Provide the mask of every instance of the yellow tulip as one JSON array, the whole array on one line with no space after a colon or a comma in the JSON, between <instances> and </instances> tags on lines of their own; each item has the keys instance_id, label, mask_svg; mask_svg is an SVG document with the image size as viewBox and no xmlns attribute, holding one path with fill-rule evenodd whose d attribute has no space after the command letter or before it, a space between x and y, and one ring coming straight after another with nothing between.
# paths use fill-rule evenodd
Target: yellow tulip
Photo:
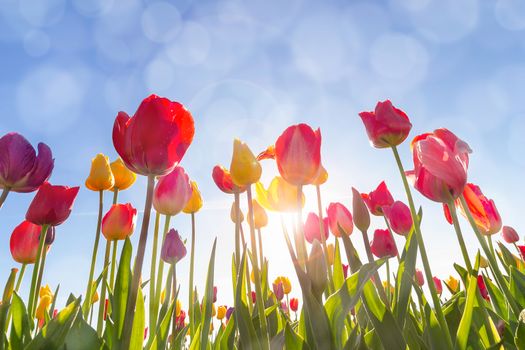
<instances>
[{"instance_id":1,"label":"yellow tulip","mask_svg":"<svg viewBox=\"0 0 525 350\"><path fill-rule=\"evenodd\" d=\"M266 226L268 223L268 218L266 213L263 207L258 203L256 199L252 199L252 203L254 215L254 225L255 229L259 229ZM251 215L249 211L247 215Z\"/></svg>"},{"instance_id":2,"label":"yellow tulip","mask_svg":"<svg viewBox=\"0 0 525 350\"><path fill-rule=\"evenodd\" d=\"M53 293L50 287L46 284L45 286L41 287L39 293L39 297L41 298L45 296L50 296L52 300L53 298Z\"/></svg>"},{"instance_id":3,"label":"yellow tulip","mask_svg":"<svg viewBox=\"0 0 525 350\"><path fill-rule=\"evenodd\" d=\"M457 293L459 290L459 280L454 278L453 276L449 276L447 280L444 281L445 283L451 291L453 293Z\"/></svg>"},{"instance_id":4,"label":"yellow tulip","mask_svg":"<svg viewBox=\"0 0 525 350\"><path fill-rule=\"evenodd\" d=\"M180 301L180 300L177 299L176 304L176 317L179 317L182 309L182 305Z\"/></svg>"},{"instance_id":5,"label":"yellow tulip","mask_svg":"<svg viewBox=\"0 0 525 350\"><path fill-rule=\"evenodd\" d=\"M184 210L183 208L183 212L188 214L195 213L200 210L203 204L203 203L200 191L199 191L197 183L195 181L191 181L192 190L192 194L190 198L186 204Z\"/></svg>"},{"instance_id":6,"label":"yellow tulip","mask_svg":"<svg viewBox=\"0 0 525 350\"><path fill-rule=\"evenodd\" d=\"M319 172L316 179L314 180L313 185L317 185L319 186L325 183L328 179L328 174L325 168L321 165L319 169Z\"/></svg>"},{"instance_id":7,"label":"yellow tulip","mask_svg":"<svg viewBox=\"0 0 525 350\"><path fill-rule=\"evenodd\" d=\"M335 247L333 243L331 243L327 245L327 252L328 260L330 265L333 265L334 261L334 259Z\"/></svg>"},{"instance_id":8,"label":"yellow tulip","mask_svg":"<svg viewBox=\"0 0 525 350\"><path fill-rule=\"evenodd\" d=\"M92 304L94 304L99 301L99 296L98 291L95 290L95 291L92 297Z\"/></svg>"},{"instance_id":9,"label":"yellow tulip","mask_svg":"<svg viewBox=\"0 0 525 350\"><path fill-rule=\"evenodd\" d=\"M217 318L218 320L222 320L225 317L227 310L226 306L222 306L224 305L217 307Z\"/></svg>"},{"instance_id":10,"label":"yellow tulip","mask_svg":"<svg viewBox=\"0 0 525 350\"><path fill-rule=\"evenodd\" d=\"M486 268L488 267L488 263L487 259L482 256L480 256L480 267L482 268Z\"/></svg>"},{"instance_id":11,"label":"yellow tulip","mask_svg":"<svg viewBox=\"0 0 525 350\"><path fill-rule=\"evenodd\" d=\"M136 179L136 174L127 168L120 157L110 164L110 165L115 181L112 190L123 190L127 189L132 186Z\"/></svg>"},{"instance_id":12,"label":"yellow tulip","mask_svg":"<svg viewBox=\"0 0 525 350\"><path fill-rule=\"evenodd\" d=\"M247 145L236 138L234 141L234 148L230 167L230 171L233 183L239 186L247 186L257 182L260 178L262 171L261 165Z\"/></svg>"},{"instance_id":13,"label":"yellow tulip","mask_svg":"<svg viewBox=\"0 0 525 350\"><path fill-rule=\"evenodd\" d=\"M250 273L250 279L253 284L255 284L254 270L252 269Z\"/></svg>"},{"instance_id":14,"label":"yellow tulip","mask_svg":"<svg viewBox=\"0 0 525 350\"><path fill-rule=\"evenodd\" d=\"M212 317L215 317L216 315L216 309L215 304L212 304Z\"/></svg>"},{"instance_id":15,"label":"yellow tulip","mask_svg":"<svg viewBox=\"0 0 525 350\"><path fill-rule=\"evenodd\" d=\"M390 288L390 292L392 296L393 295L395 291L394 287L390 284L390 286L387 282L388 281L383 281L383 288L384 288L386 292L387 290L387 289L388 284Z\"/></svg>"},{"instance_id":16,"label":"yellow tulip","mask_svg":"<svg viewBox=\"0 0 525 350\"><path fill-rule=\"evenodd\" d=\"M258 202L265 208L271 211L288 212L297 210L297 201L298 191L297 187L286 182L282 177L276 176L271 182L267 190L260 181L256 183L256 197ZM302 205L304 206L305 198L303 193L302 198Z\"/></svg>"},{"instance_id":17,"label":"yellow tulip","mask_svg":"<svg viewBox=\"0 0 525 350\"><path fill-rule=\"evenodd\" d=\"M40 320L45 320L45 315L48 311L52 303L52 297L48 295L44 295L44 296L40 298L35 314L37 319Z\"/></svg>"},{"instance_id":18,"label":"yellow tulip","mask_svg":"<svg viewBox=\"0 0 525 350\"><path fill-rule=\"evenodd\" d=\"M283 287L283 290L284 294L288 294L290 293L292 288L291 285L290 279L284 276L278 276L274 281L273 283L277 285L277 284L281 283Z\"/></svg>"},{"instance_id":19,"label":"yellow tulip","mask_svg":"<svg viewBox=\"0 0 525 350\"><path fill-rule=\"evenodd\" d=\"M109 162L109 158L101 153L99 153L92 159L92 163L89 175L85 182L87 188L93 191L110 190L114 185L115 181Z\"/></svg>"},{"instance_id":20,"label":"yellow tulip","mask_svg":"<svg viewBox=\"0 0 525 350\"><path fill-rule=\"evenodd\" d=\"M236 223L237 217L236 212L236 208L235 203L233 203L231 209L230 213L230 217L233 223ZM241 224L244 220L244 216L241 209L240 211L239 209L239 221Z\"/></svg>"},{"instance_id":21,"label":"yellow tulip","mask_svg":"<svg viewBox=\"0 0 525 350\"><path fill-rule=\"evenodd\" d=\"M160 297L160 304L163 304L165 300L166 292L166 291L164 288L161 292Z\"/></svg>"}]
</instances>

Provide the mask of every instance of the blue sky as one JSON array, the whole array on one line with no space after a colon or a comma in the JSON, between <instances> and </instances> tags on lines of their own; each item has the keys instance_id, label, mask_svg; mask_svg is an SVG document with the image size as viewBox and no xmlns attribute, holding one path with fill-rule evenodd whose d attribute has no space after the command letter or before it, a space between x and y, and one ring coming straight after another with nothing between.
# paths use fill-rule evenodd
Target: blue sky
<instances>
[{"instance_id":1,"label":"blue sky","mask_svg":"<svg viewBox=\"0 0 525 350\"><path fill-rule=\"evenodd\" d=\"M525 197L522 177L525 170L525 106L525 72L524 55L525 5L519 0L478 1L474 0L309 1L299 0L218 1L60 0L4 0L0 6L0 47L2 54L0 90L0 134L16 130L35 144L41 140L51 147L56 161L51 183L82 186L71 218L57 229L57 237L48 257L44 280L54 288L61 282L61 301L70 293L84 293L96 223L97 195L83 186L93 156L100 152L116 158L110 134L118 110L134 113L141 100L152 92L182 102L194 115L197 136L182 163L191 177L199 183L206 205L197 216L197 284L202 287L213 238L218 236L217 279L220 303L230 303L230 255L233 248L233 226L228 217L232 198L220 192L211 181L211 168L218 163L229 166L233 137L244 139L256 153L272 143L287 125L303 121L322 129L323 138L322 159L331 177L323 189L324 204L338 200L350 206L351 185L366 193L385 180L396 198L406 200L390 151L371 149L357 112L374 108L376 101L389 98L409 115L414 125L411 137L444 125L470 144L473 151L468 179L480 185L488 197L495 199L505 224L513 226L523 235L520 200ZM424 206L423 234L435 274L444 279L452 272L452 262L461 260L454 232L443 219L440 206L416 195L417 204ZM0 281L4 281L12 264L8 246L10 232L22 220L33 194L11 194L0 213L0 257L2 265ZM263 233L270 259L270 276L294 275L279 227L275 219ZM120 195L142 211L146 180L140 177L135 186ZM181 214L171 221L184 237L189 237L189 217ZM267 184L275 173L275 168L266 161L262 178ZM464 225L469 250L474 253L478 247L468 227ZM407 143L400 148L407 169L412 165ZM315 209L315 198L309 188L306 208ZM188 259L180 263L180 276L186 275ZM355 245L361 250L362 239L354 232ZM382 228L382 221L375 220L375 228ZM29 282L27 275L22 290L27 290ZM143 270L149 271L148 256Z\"/></svg>"}]
</instances>

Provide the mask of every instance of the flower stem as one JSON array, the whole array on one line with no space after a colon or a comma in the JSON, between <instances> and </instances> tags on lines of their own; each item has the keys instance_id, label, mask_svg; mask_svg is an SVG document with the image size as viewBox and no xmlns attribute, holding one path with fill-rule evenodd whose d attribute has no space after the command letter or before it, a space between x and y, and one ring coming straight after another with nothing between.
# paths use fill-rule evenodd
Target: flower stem
<instances>
[{"instance_id":1,"label":"flower stem","mask_svg":"<svg viewBox=\"0 0 525 350\"><path fill-rule=\"evenodd\" d=\"M103 210L103 190L99 190L99 203L97 224L95 240L93 248L91 264L89 277L87 285L85 298L83 306L83 311L84 319L88 320L87 319L92 304L91 303L92 288L98 248L100 237L102 216Z\"/></svg>"},{"instance_id":2,"label":"flower stem","mask_svg":"<svg viewBox=\"0 0 525 350\"><path fill-rule=\"evenodd\" d=\"M322 207L320 185L316 185L317 199L318 208L319 222L320 230L321 242L323 249L325 261L327 267L329 284L328 285L328 291L331 295L335 290L333 279L332 269L331 269L329 261L327 245L326 242L324 222L323 218L324 218Z\"/></svg>"},{"instance_id":3,"label":"flower stem","mask_svg":"<svg viewBox=\"0 0 525 350\"><path fill-rule=\"evenodd\" d=\"M162 288L163 278L164 261L159 257L158 264L158 270L156 278L157 278L155 290L155 306L152 312L158 316L159 309L160 303L160 296ZM165 218L162 243L163 244L167 233L169 228L171 217L170 215L166 215ZM170 277L168 274L167 284L170 285L169 281Z\"/></svg>"},{"instance_id":4,"label":"flower stem","mask_svg":"<svg viewBox=\"0 0 525 350\"><path fill-rule=\"evenodd\" d=\"M391 299L390 280L390 266L389 259L387 259L386 262L386 267L387 281L386 288L387 302L387 306L390 310L391 304Z\"/></svg>"},{"instance_id":5,"label":"flower stem","mask_svg":"<svg viewBox=\"0 0 525 350\"><path fill-rule=\"evenodd\" d=\"M29 296L28 304L30 320L34 318L34 312L35 314L34 306L35 300L39 292L36 288L37 281L38 275L40 268L40 264L41 258L45 248L45 236L43 237L41 233L40 238L39 245L36 258L35 263L33 267L32 278ZM46 236L49 225L42 225L42 231Z\"/></svg>"},{"instance_id":6,"label":"flower stem","mask_svg":"<svg viewBox=\"0 0 525 350\"><path fill-rule=\"evenodd\" d=\"M303 204L302 199L302 185L298 185L297 190L297 216L296 229L294 233L294 237L297 254L298 261L302 269L305 270L306 266L307 257L306 242L305 244L304 229L302 219L302 208Z\"/></svg>"},{"instance_id":7,"label":"flower stem","mask_svg":"<svg viewBox=\"0 0 525 350\"><path fill-rule=\"evenodd\" d=\"M112 291L114 286L114 281L116 266L116 261L118 244L118 240L114 240L112 243L112 253L111 266L110 281L110 285Z\"/></svg>"},{"instance_id":8,"label":"flower stem","mask_svg":"<svg viewBox=\"0 0 525 350\"><path fill-rule=\"evenodd\" d=\"M240 267L239 268L240 260L240 194L237 192L234 193L235 207L235 211L236 209L235 216L236 214L235 223L235 262L237 271L239 271Z\"/></svg>"},{"instance_id":9,"label":"flower stem","mask_svg":"<svg viewBox=\"0 0 525 350\"><path fill-rule=\"evenodd\" d=\"M173 287L172 285L173 290L174 300L173 314L172 319L173 323L172 324L172 348L176 348L175 347L173 343L175 341L175 337L177 321L177 306L176 308L177 302L177 295L176 293L177 289L176 268L176 263L172 264L172 270L173 272L172 277Z\"/></svg>"},{"instance_id":10,"label":"flower stem","mask_svg":"<svg viewBox=\"0 0 525 350\"><path fill-rule=\"evenodd\" d=\"M152 252L151 261L151 265L149 287L149 306L150 310L149 321L149 329L151 330L156 329L157 319L157 312L154 312L156 303L155 299L156 275L156 266L158 243L158 235L160 223L160 213L156 211L155 220L154 231ZM152 342L155 332L150 332L150 338Z\"/></svg>"},{"instance_id":11,"label":"flower stem","mask_svg":"<svg viewBox=\"0 0 525 350\"><path fill-rule=\"evenodd\" d=\"M43 276L45 265L48 247L44 241L44 249L42 253L40 266L38 274L36 289L36 295L34 301L34 305L33 305L35 312L36 310L37 304L37 300L38 298L36 297L39 293L41 287ZM47 234L47 231L44 235L44 239Z\"/></svg>"},{"instance_id":12,"label":"flower stem","mask_svg":"<svg viewBox=\"0 0 525 350\"><path fill-rule=\"evenodd\" d=\"M413 219L416 236L427 281L429 281L428 285L433 302L437 318L445 338L448 348L452 349L453 347L449 329L443 313L440 301L434 283L430 283L433 277L420 228L419 218L416 211L412 195L401 160L396 146L392 146L392 150L398 167L408 200L411 213Z\"/></svg>"},{"instance_id":13,"label":"flower stem","mask_svg":"<svg viewBox=\"0 0 525 350\"><path fill-rule=\"evenodd\" d=\"M132 281L129 294L126 308L125 319L122 333L123 349L128 349L130 344L133 321L135 314L135 308L137 300L137 295L140 281L147 239L152 203L153 193L155 181L155 175L148 175L148 182L144 213L138 247L138 248L133 271Z\"/></svg>"},{"instance_id":14,"label":"flower stem","mask_svg":"<svg viewBox=\"0 0 525 350\"><path fill-rule=\"evenodd\" d=\"M473 273L473 270L464 239L462 234L457 215L457 211L453 201L446 204L448 206L453 222L453 223L460 246L461 250L466 266L467 270L472 277Z\"/></svg>"},{"instance_id":15,"label":"flower stem","mask_svg":"<svg viewBox=\"0 0 525 350\"><path fill-rule=\"evenodd\" d=\"M106 297L107 281L107 267L109 263L110 250L111 246L111 241L107 240L106 241L105 255L104 259L103 272L101 291L101 295L99 303L98 317L97 328L97 333L101 336L103 331L104 311L105 301Z\"/></svg>"},{"instance_id":16,"label":"flower stem","mask_svg":"<svg viewBox=\"0 0 525 350\"><path fill-rule=\"evenodd\" d=\"M189 302L188 306L190 327L190 335L193 336L195 330L194 317L194 270L195 248L196 224L195 217L195 213L191 213L191 221L192 231L191 242L190 261L189 284L189 295L188 293Z\"/></svg>"},{"instance_id":17,"label":"flower stem","mask_svg":"<svg viewBox=\"0 0 525 350\"><path fill-rule=\"evenodd\" d=\"M0 209L2 208L3 204L5 201L10 191L10 188L8 187L4 187L1 194L0 195Z\"/></svg>"},{"instance_id":18,"label":"flower stem","mask_svg":"<svg viewBox=\"0 0 525 350\"><path fill-rule=\"evenodd\" d=\"M16 283L15 290L17 293L19 289L24 276L27 265L28 264L24 264L26 263L22 264L21 270L20 270L17 282Z\"/></svg>"},{"instance_id":19,"label":"flower stem","mask_svg":"<svg viewBox=\"0 0 525 350\"><path fill-rule=\"evenodd\" d=\"M260 257L260 265L261 269L263 268L264 264L263 246L262 240L261 228L257 229L258 239L258 241L260 249L259 255Z\"/></svg>"},{"instance_id":20,"label":"flower stem","mask_svg":"<svg viewBox=\"0 0 525 350\"><path fill-rule=\"evenodd\" d=\"M118 189L114 189L113 194L113 199L112 203L113 205L117 204L118 200L119 189L118 191Z\"/></svg>"}]
</instances>

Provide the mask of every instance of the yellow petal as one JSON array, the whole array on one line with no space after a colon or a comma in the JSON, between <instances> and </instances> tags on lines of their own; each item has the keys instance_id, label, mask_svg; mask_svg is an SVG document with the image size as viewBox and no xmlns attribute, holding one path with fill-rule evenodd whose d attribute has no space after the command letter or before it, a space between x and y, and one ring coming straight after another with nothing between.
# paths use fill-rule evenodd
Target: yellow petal
<instances>
[{"instance_id":1,"label":"yellow petal","mask_svg":"<svg viewBox=\"0 0 525 350\"><path fill-rule=\"evenodd\" d=\"M203 203L200 191L199 191L197 183L195 181L191 181L192 190L192 194L185 207L182 212L189 214L194 213L200 210L203 204Z\"/></svg>"},{"instance_id":2,"label":"yellow petal","mask_svg":"<svg viewBox=\"0 0 525 350\"><path fill-rule=\"evenodd\" d=\"M237 186L247 186L256 183L260 178L262 171L261 165L247 145L236 138L234 141L234 147L230 169L232 180Z\"/></svg>"},{"instance_id":3,"label":"yellow petal","mask_svg":"<svg viewBox=\"0 0 525 350\"><path fill-rule=\"evenodd\" d=\"M136 174L127 168L121 158L117 158L115 161L110 164L111 170L113 174L114 178L114 185L112 190L123 190L127 189L132 186L136 179Z\"/></svg>"},{"instance_id":4,"label":"yellow petal","mask_svg":"<svg viewBox=\"0 0 525 350\"><path fill-rule=\"evenodd\" d=\"M86 187L91 190L94 191L108 190L112 188L115 182L115 181L109 162L109 158L101 153L99 153L93 158L89 175L85 182Z\"/></svg>"}]
</instances>

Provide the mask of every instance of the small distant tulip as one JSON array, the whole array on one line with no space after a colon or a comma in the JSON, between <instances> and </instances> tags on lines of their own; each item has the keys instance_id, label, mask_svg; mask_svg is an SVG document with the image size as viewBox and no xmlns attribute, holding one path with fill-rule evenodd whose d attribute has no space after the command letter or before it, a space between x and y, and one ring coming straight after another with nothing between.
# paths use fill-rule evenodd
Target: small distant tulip
<instances>
[{"instance_id":1,"label":"small distant tulip","mask_svg":"<svg viewBox=\"0 0 525 350\"><path fill-rule=\"evenodd\" d=\"M115 180L110 165L109 158L101 153L99 153L93 158L89 175L85 182L87 188L93 191L99 191L108 190L114 187Z\"/></svg>"},{"instance_id":2,"label":"small distant tulip","mask_svg":"<svg viewBox=\"0 0 525 350\"><path fill-rule=\"evenodd\" d=\"M480 256L480 263L479 267L482 268L487 268L489 266L488 262L486 258L482 256Z\"/></svg>"},{"instance_id":3,"label":"small distant tulip","mask_svg":"<svg viewBox=\"0 0 525 350\"><path fill-rule=\"evenodd\" d=\"M509 226L503 226L502 230L502 234L503 238L507 243L511 244L515 243L519 241L519 236L515 229Z\"/></svg>"},{"instance_id":4,"label":"small distant tulip","mask_svg":"<svg viewBox=\"0 0 525 350\"><path fill-rule=\"evenodd\" d=\"M459 286L459 280L454 278L453 276L449 276L445 283L453 295L459 291L460 284Z\"/></svg>"},{"instance_id":5,"label":"small distant tulip","mask_svg":"<svg viewBox=\"0 0 525 350\"><path fill-rule=\"evenodd\" d=\"M432 133L428 133L417 136L412 142L413 157L414 163L414 170L407 172L407 176L412 180L416 189L427 198L434 201L444 203L448 203L457 198L461 195L467 182L467 172L469 160L469 155L472 151L468 145L447 129L437 129Z\"/></svg>"},{"instance_id":6,"label":"small distant tulip","mask_svg":"<svg viewBox=\"0 0 525 350\"><path fill-rule=\"evenodd\" d=\"M46 225L57 226L64 222L69 216L71 212L73 204L78 193L80 187L55 186L45 182L39 189L28 208L25 219L37 225Z\"/></svg>"},{"instance_id":7,"label":"small distant tulip","mask_svg":"<svg viewBox=\"0 0 525 350\"><path fill-rule=\"evenodd\" d=\"M232 204L232 206L230 212L230 218L233 223L236 223L238 219L240 224L241 223L244 221L244 215L241 209L239 207L239 212L237 215L237 208L234 201ZM238 218L236 217L239 216Z\"/></svg>"},{"instance_id":8,"label":"small distant tulip","mask_svg":"<svg viewBox=\"0 0 525 350\"><path fill-rule=\"evenodd\" d=\"M416 268L415 274L415 278L417 283L420 287L424 285L425 280L424 279L423 272L421 270L417 269Z\"/></svg>"},{"instance_id":9,"label":"small distant tulip","mask_svg":"<svg viewBox=\"0 0 525 350\"><path fill-rule=\"evenodd\" d=\"M345 280L348 276L349 265L345 264L342 264L343 273Z\"/></svg>"},{"instance_id":10,"label":"small distant tulip","mask_svg":"<svg viewBox=\"0 0 525 350\"><path fill-rule=\"evenodd\" d=\"M478 275L477 280L478 288L482 297L486 300L490 300L487 288L485 284L484 279L482 275Z\"/></svg>"},{"instance_id":11,"label":"small distant tulip","mask_svg":"<svg viewBox=\"0 0 525 350\"><path fill-rule=\"evenodd\" d=\"M185 324L186 312L183 310L181 310L179 314L176 318L176 327L178 331L182 330L185 326Z\"/></svg>"},{"instance_id":12,"label":"small distant tulip","mask_svg":"<svg viewBox=\"0 0 525 350\"><path fill-rule=\"evenodd\" d=\"M125 190L132 186L136 180L136 174L128 169L120 157L110 164L110 165L114 178L114 184L112 190Z\"/></svg>"},{"instance_id":13,"label":"small distant tulip","mask_svg":"<svg viewBox=\"0 0 525 350\"><path fill-rule=\"evenodd\" d=\"M350 235L353 230L353 221L352 216L350 212L343 204L339 203L331 203L328 207L327 212L330 230L334 236L339 237L343 234L346 235Z\"/></svg>"},{"instance_id":14,"label":"small distant tulip","mask_svg":"<svg viewBox=\"0 0 525 350\"><path fill-rule=\"evenodd\" d=\"M437 294L440 295L442 294L443 290L442 283L440 279L434 276L433 279Z\"/></svg>"},{"instance_id":15,"label":"small distant tulip","mask_svg":"<svg viewBox=\"0 0 525 350\"><path fill-rule=\"evenodd\" d=\"M40 321L44 321L45 320L45 316L49 309L52 303L52 296L46 295L40 297L35 313L35 317Z\"/></svg>"},{"instance_id":16,"label":"small distant tulip","mask_svg":"<svg viewBox=\"0 0 525 350\"><path fill-rule=\"evenodd\" d=\"M106 239L111 241L116 240L123 240L134 232L137 216L137 210L129 203L125 204L114 204L104 216L102 220L102 225L101 229L103 234Z\"/></svg>"},{"instance_id":17,"label":"small distant tulip","mask_svg":"<svg viewBox=\"0 0 525 350\"><path fill-rule=\"evenodd\" d=\"M372 253L378 258L391 257L397 256L398 252L395 242L391 234L388 230L377 229L374 233L373 239L370 245Z\"/></svg>"},{"instance_id":18,"label":"small distant tulip","mask_svg":"<svg viewBox=\"0 0 525 350\"><path fill-rule=\"evenodd\" d=\"M520 252L522 258L525 262L525 245L517 245L517 247Z\"/></svg>"},{"instance_id":19,"label":"small distant tulip","mask_svg":"<svg viewBox=\"0 0 525 350\"><path fill-rule=\"evenodd\" d=\"M197 183L195 181L191 181L192 193L190 197L183 210L183 212L189 214L198 212L202 207L203 203L200 191L199 191Z\"/></svg>"},{"instance_id":20,"label":"small distant tulip","mask_svg":"<svg viewBox=\"0 0 525 350\"><path fill-rule=\"evenodd\" d=\"M268 225L268 217L264 209L258 202L256 199L253 199L252 202L254 217L254 225L255 229L260 229ZM251 215L249 211L247 215Z\"/></svg>"},{"instance_id":21,"label":"small distant tulip","mask_svg":"<svg viewBox=\"0 0 525 350\"><path fill-rule=\"evenodd\" d=\"M283 290L284 294L288 295L291 291L292 289L290 279L284 276L280 276L276 278L273 283L276 284L277 284L281 283L283 286Z\"/></svg>"},{"instance_id":22,"label":"small distant tulip","mask_svg":"<svg viewBox=\"0 0 525 350\"><path fill-rule=\"evenodd\" d=\"M284 313L288 314L289 313L289 309L287 303L286 305L286 301L282 301L281 304L281 309L282 309Z\"/></svg>"},{"instance_id":23,"label":"small distant tulip","mask_svg":"<svg viewBox=\"0 0 525 350\"><path fill-rule=\"evenodd\" d=\"M412 125L408 117L402 110L398 109L392 105L391 101L387 100L382 102L378 102L374 112L361 112L359 114L365 126L370 141L375 148L384 148L396 146L402 143L407 137L412 127Z\"/></svg>"},{"instance_id":24,"label":"small distant tulip","mask_svg":"<svg viewBox=\"0 0 525 350\"><path fill-rule=\"evenodd\" d=\"M387 282L388 281L384 281L382 282L383 286L383 287L386 293L388 286L390 289L390 294L392 294L392 296L395 292L395 290L393 286L391 286L393 285Z\"/></svg>"},{"instance_id":25,"label":"small distant tulip","mask_svg":"<svg viewBox=\"0 0 525 350\"><path fill-rule=\"evenodd\" d=\"M212 177L215 183L220 190L227 194L240 193L244 192L246 190L245 186L240 187L234 184L229 170L221 166L217 165L213 168Z\"/></svg>"},{"instance_id":26,"label":"small distant tulip","mask_svg":"<svg viewBox=\"0 0 525 350\"><path fill-rule=\"evenodd\" d=\"M229 320L234 311L234 308L233 307L229 307L226 312L226 319Z\"/></svg>"},{"instance_id":27,"label":"small distant tulip","mask_svg":"<svg viewBox=\"0 0 525 350\"><path fill-rule=\"evenodd\" d=\"M161 257L163 261L170 264L174 264L176 263L186 256L187 251L177 231L172 228L166 235L162 246L161 253Z\"/></svg>"},{"instance_id":28,"label":"small distant tulip","mask_svg":"<svg viewBox=\"0 0 525 350\"><path fill-rule=\"evenodd\" d=\"M182 310L182 304L180 300L178 299L177 299L175 307L176 307L175 314L177 316L179 316L181 314Z\"/></svg>"},{"instance_id":29,"label":"small distant tulip","mask_svg":"<svg viewBox=\"0 0 525 350\"><path fill-rule=\"evenodd\" d=\"M276 176L271 182L267 190L266 190L261 182L257 182L255 187L256 189L257 201L265 208L271 211L284 212L297 211L298 195L298 190L297 186L292 185L285 181L282 177ZM302 194L302 206L304 206L304 194Z\"/></svg>"},{"instance_id":30,"label":"small distant tulip","mask_svg":"<svg viewBox=\"0 0 525 350\"><path fill-rule=\"evenodd\" d=\"M272 288L273 286L273 292L277 300L280 301L283 299L284 295L283 284L279 282L280 283L273 283Z\"/></svg>"},{"instance_id":31,"label":"small distant tulip","mask_svg":"<svg viewBox=\"0 0 525 350\"><path fill-rule=\"evenodd\" d=\"M390 206L386 206L382 208L382 210L389 223L391 229L396 233L403 236L407 236L410 232L413 226L413 222L410 210L407 205L400 201L396 201Z\"/></svg>"},{"instance_id":32,"label":"small distant tulip","mask_svg":"<svg viewBox=\"0 0 525 350\"><path fill-rule=\"evenodd\" d=\"M320 150L321 144L321 134L319 128L315 131L309 126L305 124L299 124L288 127L278 139L275 144L275 158L280 175L288 182L293 185L304 185L311 184L317 179L321 162Z\"/></svg>"},{"instance_id":33,"label":"small distant tulip","mask_svg":"<svg viewBox=\"0 0 525 350\"><path fill-rule=\"evenodd\" d=\"M222 305L217 308L217 319L220 320L224 319L225 315L226 317L227 308L226 306Z\"/></svg>"},{"instance_id":34,"label":"small distant tulip","mask_svg":"<svg viewBox=\"0 0 525 350\"><path fill-rule=\"evenodd\" d=\"M289 304L290 302L290 308L293 312L297 312L298 308L299 300L296 298L291 298Z\"/></svg>"},{"instance_id":35,"label":"small distant tulip","mask_svg":"<svg viewBox=\"0 0 525 350\"><path fill-rule=\"evenodd\" d=\"M235 138L233 153L230 168L230 172L233 183L238 186L247 186L259 181L262 171L261 165L249 148L247 144Z\"/></svg>"},{"instance_id":36,"label":"small distant tulip","mask_svg":"<svg viewBox=\"0 0 525 350\"><path fill-rule=\"evenodd\" d=\"M260 160L271 159L275 159L275 145L270 145L267 149L263 151L257 156L257 160L262 161Z\"/></svg>"},{"instance_id":37,"label":"small distant tulip","mask_svg":"<svg viewBox=\"0 0 525 350\"><path fill-rule=\"evenodd\" d=\"M354 188L352 188L353 198L353 220L356 227L361 231L365 232L369 229L370 223L370 215L366 205L360 193Z\"/></svg>"},{"instance_id":38,"label":"small distant tulip","mask_svg":"<svg viewBox=\"0 0 525 350\"><path fill-rule=\"evenodd\" d=\"M34 224L28 221L24 221L16 227L13 231L10 238L10 249L13 259L17 262L23 264L33 264L36 260L39 244L39 239L42 227Z\"/></svg>"},{"instance_id":39,"label":"small distant tulip","mask_svg":"<svg viewBox=\"0 0 525 350\"><path fill-rule=\"evenodd\" d=\"M307 241L312 244L314 240L321 241L321 235L320 220L316 213L312 212L308 214L305 224L304 222L304 234ZM329 225L328 218L323 218L324 239L327 240L329 236L329 232L328 229Z\"/></svg>"},{"instance_id":40,"label":"small distant tulip","mask_svg":"<svg viewBox=\"0 0 525 350\"><path fill-rule=\"evenodd\" d=\"M386 206L390 206L394 204L394 200L392 196L387 187L386 183L384 181L379 184L376 190L373 191L368 194L364 193L361 195L364 201L373 215L380 216L384 215L382 209L382 208Z\"/></svg>"},{"instance_id":41,"label":"small distant tulip","mask_svg":"<svg viewBox=\"0 0 525 350\"><path fill-rule=\"evenodd\" d=\"M119 112L115 120L113 131L113 143L116 150L128 168L134 172L143 175L152 175L159 176L169 174L180 161L193 140L194 132L194 122L190 113L182 104L155 95L151 95L143 100L132 118L124 112Z\"/></svg>"},{"instance_id":42,"label":"small distant tulip","mask_svg":"<svg viewBox=\"0 0 525 350\"><path fill-rule=\"evenodd\" d=\"M213 288L213 296L212 301L214 304L217 300L217 288L215 285Z\"/></svg>"},{"instance_id":43,"label":"small distant tulip","mask_svg":"<svg viewBox=\"0 0 525 350\"><path fill-rule=\"evenodd\" d=\"M0 188L6 188L11 191L23 193L32 192L49 179L54 166L54 162L50 148L44 143L38 143L38 156L32 146L22 135L13 132L5 135L0 138Z\"/></svg>"},{"instance_id":44,"label":"small distant tulip","mask_svg":"<svg viewBox=\"0 0 525 350\"><path fill-rule=\"evenodd\" d=\"M256 295L255 291L251 291L251 300L254 305L256 302Z\"/></svg>"},{"instance_id":45,"label":"small distant tulip","mask_svg":"<svg viewBox=\"0 0 525 350\"><path fill-rule=\"evenodd\" d=\"M328 179L328 173L327 171L322 164L321 164L319 168L319 172L316 178L313 183L313 185L319 186L325 183Z\"/></svg>"},{"instance_id":46,"label":"small distant tulip","mask_svg":"<svg viewBox=\"0 0 525 350\"><path fill-rule=\"evenodd\" d=\"M171 173L162 176L156 184L153 196L153 206L157 212L166 215L174 216L182 211L186 205L192 194L192 187L188 176L182 167L176 166Z\"/></svg>"}]
</instances>

